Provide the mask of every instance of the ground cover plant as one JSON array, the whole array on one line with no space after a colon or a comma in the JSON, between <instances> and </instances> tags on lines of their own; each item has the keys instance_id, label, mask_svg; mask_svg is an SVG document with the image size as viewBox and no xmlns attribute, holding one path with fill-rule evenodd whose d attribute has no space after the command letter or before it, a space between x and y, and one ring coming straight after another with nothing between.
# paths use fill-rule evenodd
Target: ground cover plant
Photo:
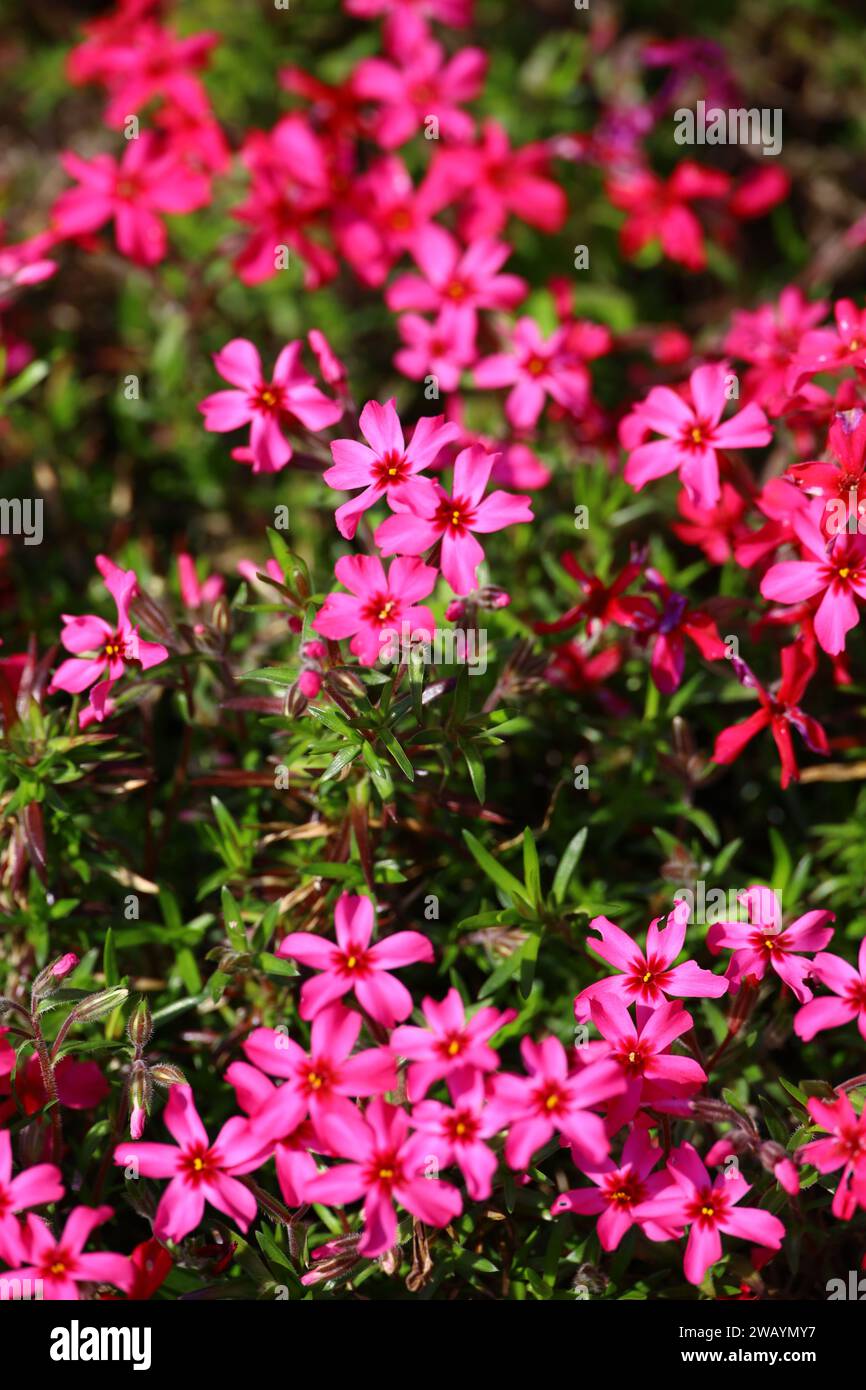
<instances>
[{"instance_id":1,"label":"ground cover plant","mask_svg":"<svg viewBox=\"0 0 866 1390\"><path fill-rule=\"evenodd\" d=\"M15 5L0 38L0 636L0 1295L36 1284L45 1299L826 1300L866 1256L866 843L863 605L866 600L866 133L854 78L866 58L859 17L827 2L673 5L435 0L69 4Z\"/></svg>"}]
</instances>

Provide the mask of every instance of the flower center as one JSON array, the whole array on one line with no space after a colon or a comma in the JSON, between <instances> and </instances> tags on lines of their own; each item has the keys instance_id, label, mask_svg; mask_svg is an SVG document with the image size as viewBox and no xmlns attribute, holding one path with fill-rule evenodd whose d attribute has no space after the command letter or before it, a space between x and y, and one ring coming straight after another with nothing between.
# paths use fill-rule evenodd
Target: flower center
<instances>
[{"instance_id":1,"label":"flower center","mask_svg":"<svg viewBox=\"0 0 866 1390\"><path fill-rule=\"evenodd\" d=\"M259 386L255 399L255 405L259 411L277 416L282 412L284 405L284 393L282 387L273 384Z\"/></svg>"},{"instance_id":2,"label":"flower center","mask_svg":"<svg viewBox=\"0 0 866 1390\"><path fill-rule=\"evenodd\" d=\"M396 451L389 451L378 459L373 468L374 479L380 486L387 487L405 481L408 475L408 467L405 455Z\"/></svg>"},{"instance_id":3,"label":"flower center","mask_svg":"<svg viewBox=\"0 0 866 1390\"><path fill-rule=\"evenodd\" d=\"M526 371L533 376L540 376L545 372L547 365L546 360L534 353L528 360L526 364Z\"/></svg>"},{"instance_id":4,"label":"flower center","mask_svg":"<svg viewBox=\"0 0 866 1390\"><path fill-rule=\"evenodd\" d=\"M217 1165L214 1161L210 1149L200 1146L183 1153L181 1160L181 1167L187 1179L197 1184L211 1176L217 1170Z\"/></svg>"}]
</instances>

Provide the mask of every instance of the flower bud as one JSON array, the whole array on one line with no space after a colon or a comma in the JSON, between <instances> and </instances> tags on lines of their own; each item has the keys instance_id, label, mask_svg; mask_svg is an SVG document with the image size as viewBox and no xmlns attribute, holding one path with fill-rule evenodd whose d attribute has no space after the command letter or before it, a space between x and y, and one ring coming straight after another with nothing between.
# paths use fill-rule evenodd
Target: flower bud
<instances>
[{"instance_id":1,"label":"flower bud","mask_svg":"<svg viewBox=\"0 0 866 1390\"><path fill-rule=\"evenodd\" d=\"M211 620L213 628L222 635L227 635L231 627L231 618L230 607L225 595L220 595L216 600L213 606Z\"/></svg>"},{"instance_id":2,"label":"flower bud","mask_svg":"<svg viewBox=\"0 0 866 1390\"><path fill-rule=\"evenodd\" d=\"M37 976L32 987L32 993L34 997L50 993L58 987L61 981L75 969L79 962L79 957L73 953L66 953L44 968Z\"/></svg>"},{"instance_id":3,"label":"flower bud","mask_svg":"<svg viewBox=\"0 0 866 1390\"><path fill-rule=\"evenodd\" d=\"M72 1012L76 1020L80 1022L97 1019L111 1012L128 998L129 991L123 987L114 987L90 995L76 1005Z\"/></svg>"},{"instance_id":4,"label":"flower bud","mask_svg":"<svg viewBox=\"0 0 866 1390\"><path fill-rule=\"evenodd\" d=\"M150 1077L156 1084L166 1087L178 1084L187 1084L185 1075L180 1069L172 1064L159 1062L150 1068Z\"/></svg>"},{"instance_id":5,"label":"flower bud","mask_svg":"<svg viewBox=\"0 0 866 1390\"><path fill-rule=\"evenodd\" d=\"M130 1016L127 1023L127 1034L132 1044L139 1052L146 1046L152 1034L153 1027L151 1014L146 1002L142 997Z\"/></svg>"},{"instance_id":6,"label":"flower bud","mask_svg":"<svg viewBox=\"0 0 866 1390\"><path fill-rule=\"evenodd\" d=\"M322 675L317 671L307 668L300 672L297 683L297 688L308 701L314 699L318 696L322 683Z\"/></svg>"},{"instance_id":7,"label":"flower bud","mask_svg":"<svg viewBox=\"0 0 866 1390\"><path fill-rule=\"evenodd\" d=\"M288 689L285 701L285 712L289 717L298 718L303 714L307 706L308 701L299 684L295 684Z\"/></svg>"}]
</instances>

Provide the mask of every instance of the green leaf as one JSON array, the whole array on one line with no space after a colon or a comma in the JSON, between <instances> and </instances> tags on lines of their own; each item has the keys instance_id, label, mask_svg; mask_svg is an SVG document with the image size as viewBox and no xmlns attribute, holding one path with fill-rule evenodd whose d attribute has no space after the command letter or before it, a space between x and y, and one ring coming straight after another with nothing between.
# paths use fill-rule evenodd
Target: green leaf
<instances>
[{"instance_id":1,"label":"green leaf","mask_svg":"<svg viewBox=\"0 0 866 1390\"><path fill-rule=\"evenodd\" d=\"M480 804L484 805L486 790L486 774L483 760L477 750L459 740L458 745L465 760L474 792Z\"/></svg>"},{"instance_id":2,"label":"green leaf","mask_svg":"<svg viewBox=\"0 0 866 1390\"><path fill-rule=\"evenodd\" d=\"M524 875L527 895L533 905L537 907L541 900L541 884L539 859L537 849L531 829L526 826L523 837L523 853Z\"/></svg>"},{"instance_id":3,"label":"green leaf","mask_svg":"<svg viewBox=\"0 0 866 1390\"><path fill-rule=\"evenodd\" d=\"M382 728L379 733L379 737L395 762L401 769L410 781L414 781L414 770L404 750L394 734L388 729Z\"/></svg>"},{"instance_id":4,"label":"green leaf","mask_svg":"<svg viewBox=\"0 0 866 1390\"><path fill-rule=\"evenodd\" d=\"M234 950L241 952L245 952L250 948L244 928L240 908L227 887L223 886L221 893L221 903L225 926L229 940Z\"/></svg>"},{"instance_id":5,"label":"green leaf","mask_svg":"<svg viewBox=\"0 0 866 1390\"><path fill-rule=\"evenodd\" d=\"M581 858L588 834L588 827L582 827L572 838L566 848L555 872L552 889L553 901L560 906L564 900L568 885Z\"/></svg>"},{"instance_id":6,"label":"green leaf","mask_svg":"<svg viewBox=\"0 0 866 1390\"><path fill-rule=\"evenodd\" d=\"M299 975L298 968L294 961L263 951L258 958L259 965L267 974L282 977L291 977Z\"/></svg>"},{"instance_id":7,"label":"green leaf","mask_svg":"<svg viewBox=\"0 0 866 1390\"><path fill-rule=\"evenodd\" d=\"M103 951L103 968L105 979L105 987L110 988L118 984L119 978L113 929L109 925L106 934Z\"/></svg>"},{"instance_id":8,"label":"green leaf","mask_svg":"<svg viewBox=\"0 0 866 1390\"><path fill-rule=\"evenodd\" d=\"M496 885L513 899L517 899L531 908L532 904L527 895L527 891L523 884L492 856L470 831L464 829L462 833L464 841L479 866Z\"/></svg>"}]
</instances>

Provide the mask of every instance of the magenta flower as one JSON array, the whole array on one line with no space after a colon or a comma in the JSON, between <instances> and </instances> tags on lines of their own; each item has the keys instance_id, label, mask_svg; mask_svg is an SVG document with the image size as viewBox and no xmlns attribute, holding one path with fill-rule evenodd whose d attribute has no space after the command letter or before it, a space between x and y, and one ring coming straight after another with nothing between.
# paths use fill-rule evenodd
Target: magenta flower
<instances>
[{"instance_id":1,"label":"magenta flower","mask_svg":"<svg viewBox=\"0 0 866 1390\"><path fill-rule=\"evenodd\" d=\"M526 1170L534 1153L559 1131L574 1148L582 1160L598 1163L609 1154L609 1142L604 1123L592 1108L622 1093L624 1084L616 1064L605 1058L570 1072L567 1052L558 1039L550 1037L537 1044L525 1037L521 1043L521 1052L529 1077L501 1074L493 1079L489 1118L499 1128L510 1125L505 1147L506 1161L516 1170Z\"/></svg>"},{"instance_id":2,"label":"magenta flower","mask_svg":"<svg viewBox=\"0 0 866 1390\"><path fill-rule=\"evenodd\" d=\"M0 1129L0 1256L8 1265L17 1262L21 1257L20 1227L15 1214L27 1208L60 1200L64 1193L60 1170L53 1164L43 1163L30 1166L16 1176L12 1177L12 1149L10 1132Z\"/></svg>"},{"instance_id":3,"label":"magenta flower","mask_svg":"<svg viewBox=\"0 0 866 1390\"><path fill-rule=\"evenodd\" d=\"M758 1207L735 1207L751 1189L739 1173L719 1173L713 1181L693 1146L686 1143L672 1153L668 1163L668 1171L674 1183L660 1194L640 1204L635 1211L636 1219L649 1218L656 1221L690 1227L683 1270L689 1283L700 1285L708 1270L722 1255L721 1233L738 1237L772 1250L779 1250L786 1228L777 1217Z\"/></svg>"},{"instance_id":4,"label":"magenta flower","mask_svg":"<svg viewBox=\"0 0 866 1390\"><path fill-rule=\"evenodd\" d=\"M621 1093L610 1108L608 1122L611 1132L633 1117L641 1105L652 1104L663 1111L669 1101L677 1101L698 1089L708 1078L694 1058L669 1053L668 1049L673 1041L693 1027L692 1017L678 1001L668 1001L651 1010L637 1003L635 1024L624 1004L613 995L591 1001L591 1019L609 1046L605 1055L618 1067L622 1080Z\"/></svg>"},{"instance_id":5,"label":"magenta flower","mask_svg":"<svg viewBox=\"0 0 866 1390\"><path fill-rule=\"evenodd\" d=\"M650 1240L660 1241L678 1238L682 1231L681 1223L660 1221L636 1213L642 1204L658 1196L670 1184L666 1172L652 1172L662 1153L661 1149L650 1142L647 1126L635 1123L626 1140L619 1165L608 1157L597 1164L577 1164L595 1186L564 1191L551 1205L551 1214L556 1215L569 1211L577 1215L598 1215L597 1232L602 1249L608 1251L615 1250L633 1225L638 1224Z\"/></svg>"},{"instance_id":6,"label":"magenta flower","mask_svg":"<svg viewBox=\"0 0 866 1390\"><path fill-rule=\"evenodd\" d=\"M476 357L475 326L472 315L466 315L458 306L447 304L433 322L416 313L402 314L396 323L404 346L394 354L394 364L402 374L412 380L421 380L429 375L435 376L442 391L453 392L458 388L462 371L473 363Z\"/></svg>"},{"instance_id":7,"label":"magenta flower","mask_svg":"<svg viewBox=\"0 0 866 1390\"><path fill-rule=\"evenodd\" d=\"M426 1138L428 1151L443 1168L455 1163L464 1175L469 1196L475 1201L485 1201L491 1194L493 1177L498 1165L497 1156L484 1141L498 1131L498 1121L486 1113L485 1081L482 1073L466 1067L448 1077L448 1084L453 1104L449 1106L434 1100L424 1100L413 1108L411 1122L418 1133Z\"/></svg>"},{"instance_id":8,"label":"magenta flower","mask_svg":"<svg viewBox=\"0 0 866 1390\"><path fill-rule=\"evenodd\" d=\"M392 562L387 577L378 557L358 555L340 557L335 566L336 578L349 590L349 594L335 593L329 594L311 627L333 641L351 637L350 648L364 665L372 665L378 660L391 632L400 634L404 626L419 639L432 639L435 629L435 618L427 607L417 605L417 600L428 596L436 584L437 570L413 558L398 558Z\"/></svg>"},{"instance_id":9,"label":"magenta flower","mask_svg":"<svg viewBox=\"0 0 866 1390\"><path fill-rule=\"evenodd\" d=\"M315 979L306 981L301 990L301 1017L311 1019L332 1002L353 990L360 1005L376 1021L388 1029L409 1016L413 1001L408 990L388 971L421 961L433 962L433 950L429 940L417 931L398 932L370 946L374 920L374 907L370 899L343 893L335 907L336 944L313 934L301 932L287 935L278 946L278 956L297 960L321 972Z\"/></svg>"},{"instance_id":10,"label":"magenta flower","mask_svg":"<svg viewBox=\"0 0 866 1390\"><path fill-rule=\"evenodd\" d=\"M814 617L815 636L822 649L832 656L845 650L846 634L859 623L858 599L866 599L866 536L844 532L827 540L819 527L825 503L817 498L811 509L795 511L791 517L791 524L807 558L775 564L768 570L761 583L761 594L766 598L792 605L822 595Z\"/></svg>"},{"instance_id":11,"label":"magenta flower","mask_svg":"<svg viewBox=\"0 0 866 1390\"><path fill-rule=\"evenodd\" d=\"M816 669L816 660L803 638L799 639L783 648L780 654L782 679L768 691L739 657L731 659L734 670L742 685L757 690L760 708L744 720L728 726L717 735L712 761L724 765L733 762L757 733L769 727L781 760L781 786L785 790L792 780L798 780L799 774L791 731L796 730L811 751L826 754L830 752L827 736L821 725L801 708L800 702Z\"/></svg>"},{"instance_id":12,"label":"magenta flower","mask_svg":"<svg viewBox=\"0 0 866 1390\"><path fill-rule=\"evenodd\" d=\"M308 1114L318 1132L325 1136L330 1115L352 1108L345 1097L380 1095L396 1088L397 1078L394 1053L387 1047L370 1048L350 1056L362 1027L361 1015L335 1002L318 1011L313 1021L309 1053L285 1035L268 1028L258 1028L244 1041L243 1048L248 1059L267 1074L285 1079L272 1098L255 1114L254 1131L270 1138L282 1138L293 1131Z\"/></svg>"},{"instance_id":13,"label":"magenta flower","mask_svg":"<svg viewBox=\"0 0 866 1390\"><path fill-rule=\"evenodd\" d=\"M253 1131L248 1121L236 1115L223 1125L215 1141L211 1143L196 1109L191 1088L183 1083L171 1087L164 1114L165 1124L177 1145L144 1141L122 1144L115 1149L114 1160L119 1167L134 1164L138 1176L171 1179L160 1200L153 1228L157 1239L178 1242L202 1221L206 1202L231 1219L245 1232L258 1208L254 1196L234 1175L250 1172L261 1165L267 1146L264 1139Z\"/></svg>"},{"instance_id":14,"label":"magenta flower","mask_svg":"<svg viewBox=\"0 0 866 1390\"><path fill-rule=\"evenodd\" d=\"M329 1152L309 1120L302 1120L291 1132L286 1134L273 1145L273 1153L278 1182L284 1199L291 1208L303 1205L306 1182L318 1172L313 1151ZM226 1069L226 1079L235 1089L238 1106L255 1122L276 1099L280 1089L256 1067L244 1062L236 1061ZM266 1148L263 1152L262 1163L268 1153Z\"/></svg>"},{"instance_id":15,"label":"magenta flower","mask_svg":"<svg viewBox=\"0 0 866 1390\"><path fill-rule=\"evenodd\" d=\"M459 196L462 204L458 222L460 234L469 245L480 238L495 236L502 231L510 214L547 233L559 231L569 213L566 193L550 175L550 154L545 144L539 141L512 149L506 129L492 119L482 123L480 144L443 149L438 155L432 177L448 189L451 197Z\"/></svg>"},{"instance_id":16,"label":"magenta flower","mask_svg":"<svg viewBox=\"0 0 866 1390\"><path fill-rule=\"evenodd\" d=\"M811 975L831 990L836 998L816 998L805 1004L794 1017L794 1028L797 1035L805 1041L810 1041L818 1032L842 1026L856 1019L861 1036L866 1040L866 937L860 943L857 968L837 955L821 951L813 958Z\"/></svg>"},{"instance_id":17,"label":"magenta flower","mask_svg":"<svg viewBox=\"0 0 866 1390\"><path fill-rule=\"evenodd\" d=\"M850 1220L859 1206L866 1209L866 1111L857 1116L847 1095L840 1093L834 1101L829 1102L815 1098L809 1100L807 1106L810 1116L816 1125L827 1132L830 1137L811 1141L798 1150L798 1160L808 1162L822 1173L832 1172L841 1167L843 1171L834 1195L832 1210L837 1219Z\"/></svg>"},{"instance_id":18,"label":"magenta flower","mask_svg":"<svg viewBox=\"0 0 866 1390\"><path fill-rule=\"evenodd\" d=\"M98 154L90 162L71 152L62 156L63 167L80 185L60 195L52 208L52 221L57 232L63 239L91 234L112 218L115 222L115 238L119 251L139 265L154 265L165 257L167 246L166 231L158 213L187 213L208 204L210 196L210 181L206 176L182 164L171 150L164 149L153 131L143 131L137 139L130 140L119 163L109 154Z\"/></svg>"},{"instance_id":19,"label":"magenta flower","mask_svg":"<svg viewBox=\"0 0 866 1390\"><path fill-rule=\"evenodd\" d=\"M226 433L250 424L249 448L234 454L242 462L251 462L253 473L279 471L292 459L292 449L283 432L297 432L299 428L317 432L332 425L342 416L343 406L325 396L299 362L303 343L298 339L286 345L278 355L271 379L265 379L258 350L246 339L234 339L213 357L217 372L237 389L214 393L198 404L208 431Z\"/></svg>"},{"instance_id":20,"label":"magenta flower","mask_svg":"<svg viewBox=\"0 0 866 1390\"><path fill-rule=\"evenodd\" d=\"M443 575L456 594L465 595L477 587L477 567L484 559L484 550L472 533L487 533L534 519L529 496L495 491L487 497L483 495L498 455L488 453L482 445L473 445L459 453L455 461L451 495L431 480L417 480L404 491L396 489L392 501L396 513L378 527L374 539L385 557L395 553L420 555L439 542L441 546L439 561Z\"/></svg>"},{"instance_id":21,"label":"magenta flower","mask_svg":"<svg viewBox=\"0 0 866 1390\"><path fill-rule=\"evenodd\" d=\"M702 507L714 507L720 501L718 450L761 447L771 442L772 430L762 409L753 401L725 422L720 421L726 404L725 367L720 364L709 364L694 369L689 380L690 402L668 387L654 387L622 425L627 430L622 442L632 450L626 464L624 477L638 491L649 481L678 470L681 481L693 502ZM650 431L663 435L663 439L633 446L636 436L628 430L638 425L644 438Z\"/></svg>"},{"instance_id":22,"label":"magenta flower","mask_svg":"<svg viewBox=\"0 0 866 1390\"><path fill-rule=\"evenodd\" d=\"M599 933L599 939L588 939L587 947L623 974L589 985L574 1001L575 1017L582 1021L590 1016L590 1007L593 1000L618 999L625 1008L634 1002L652 1008L663 1004L667 996L717 998L727 992L729 982L689 960L675 967L674 962L683 949L689 913L688 904L680 900L667 916L666 925L660 928L661 917L654 919L648 926L645 951L624 931L604 916L597 916L589 923L590 929Z\"/></svg>"},{"instance_id":23,"label":"magenta flower","mask_svg":"<svg viewBox=\"0 0 866 1390\"><path fill-rule=\"evenodd\" d=\"M702 270L706 263L706 254L700 222L690 204L697 199L722 197L729 191L730 181L728 174L704 167L690 160L683 160L667 180L660 179L649 169L633 168L614 175L607 183L606 192L613 206L629 214L620 232L621 247L626 256L632 258L651 242L658 241L664 254L692 271Z\"/></svg>"},{"instance_id":24,"label":"magenta flower","mask_svg":"<svg viewBox=\"0 0 866 1390\"><path fill-rule=\"evenodd\" d=\"M526 281L515 275L498 273L512 251L506 243L483 237L465 251L451 234L436 224L431 224L418 235L411 252L424 277L406 273L397 277L386 292L386 302L391 311L413 310L435 313L450 305L460 310L475 327L477 309L511 310L524 299L529 289Z\"/></svg>"},{"instance_id":25,"label":"magenta flower","mask_svg":"<svg viewBox=\"0 0 866 1390\"><path fill-rule=\"evenodd\" d=\"M147 670L169 658L168 650L161 644L142 640L129 616L129 606L139 590L134 570L123 571L101 555L96 559L106 586L117 607L117 619L113 625L96 615L74 616L63 614L64 626L60 636L61 644L74 656L62 662L53 675L49 691L63 690L71 694L78 694L91 687L90 707L96 719L102 721L108 711L106 702L113 686L131 665ZM80 724L86 719L83 712L79 717Z\"/></svg>"},{"instance_id":26,"label":"magenta flower","mask_svg":"<svg viewBox=\"0 0 866 1390\"><path fill-rule=\"evenodd\" d=\"M812 999L812 993L805 982L813 972L813 962L800 956L800 952L821 952L832 938L833 928L827 925L835 920L835 914L826 910L809 911L785 928L780 925L778 902L771 890L754 885L739 896L748 913L748 922L717 922L709 927L706 944L714 955L725 946L733 951L727 972L732 991L736 991L744 980L749 983L763 980L768 967L772 968L802 1005Z\"/></svg>"},{"instance_id":27,"label":"magenta flower","mask_svg":"<svg viewBox=\"0 0 866 1390\"><path fill-rule=\"evenodd\" d=\"M47 1224L35 1215L28 1216L20 1238L19 1267L6 1271L4 1280L40 1280L42 1284L42 1298L54 1301L77 1301L80 1297L79 1284L108 1283L124 1291L131 1289L135 1276L135 1268L127 1256L107 1252L85 1253L83 1249L95 1227L103 1223L113 1215L112 1207L106 1206L93 1208L78 1206L69 1214L62 1234L56 1239Z\"/></svg>"},{"instance_id":28,"label":"magenta flower","mask_svg":"<svg viewBox=\"0 0 866 1390\"><path fill-rule=\"evenodd\" d=\"M482 87L488 60L482 48L462 47L451 59L446 59L443 46L420 31L409 53L402 44L402 66L381 58L364 59L356 68L353 81L355 96L380 104L373 126L376 141L388 151L404 144L433 117L438 121L438 134L447 141L464 142L472 138L474 127L473 119L459 107L461 103L475 99Z\"/></svg>"},{"instance_id":29,"label":"magenta flower","mask_svg":"<svg viewBox=\"0 0 866 1390\"><path fill-rule=\"evenodd\" d=\"M492 1007L482 1007L467 1019L463 1002L458 991L452 987L440 1003L427 996L422 1002L422 1010L428 1023L428 1029L405 1024L395 1029L389 1041L393 1053L410 1059L414 1064L408 1069L408 1097L411 1102L421 1100L435 1081L445 1078L464 1068L487 1072L495 1070L498 1065L498 1055L488 1044L489 1039L516 1016L514 1009L502 1012Z\"/></svg>"},{"instance_id":30,"label":"magenta flower","mask_svg":"<svg viewBox=\"0 0 866 1390\"><path fill-rule=\"evenodd\" d=\"M395 1200L428 1226L443 1227L460 1213L463 1204L457 1188L436 1178L423 1176L429 1166L430 1152L427 1134L408 1135L410 1120L405 1111L376 1098L370 1103L363 1117L356 1111L333 1125L331 1133L336 1154L351 1161L330 1168L307 1183L306 1193L308 1201L342 1205L364 1196L364 1232L358 1247L359 1253L371 1259L396 1245L397 1219L393 1204Z\"/></svg>"},{"instance_id":31,"label":"magenta flower","mask_svg":"<svg viewBox=\"0 0 866 1390\"><path fill-rule=\"evenodd\" d=\"M512 354L495 354L481 360L473 371L477 385L485 390L511 386L505 408L506 417L516 430L527 431L534 429L548 396L573 415L582 416L589 398L589 377L583 362L568 347L568 329L558 328L547 340L543 338L535 320L527 316L517 320L512 333Z\"/></svg>"},{"instance_id":32,"label":"magenta flower","mask_svg":"<svg viewBox=\"0 0 866 1390\"><path fill-rule=\"evenodd\" d=\"M341 490L364 489L360 494L337 509L335 518L339 533L349 540L354 537L360 515L383 497L389 501L397 487L411 488L416 474L433 464L444 446L458 437L459 429L455 423L445 424L442 416L421 418L416 425L411 441L406 445L393 397L383 405L370 401L361 412L359 423L367 445L348 439L334 440L330 447L335 464L324 473L324 480L330 487Z\"/></svg>"}]
</instances>

